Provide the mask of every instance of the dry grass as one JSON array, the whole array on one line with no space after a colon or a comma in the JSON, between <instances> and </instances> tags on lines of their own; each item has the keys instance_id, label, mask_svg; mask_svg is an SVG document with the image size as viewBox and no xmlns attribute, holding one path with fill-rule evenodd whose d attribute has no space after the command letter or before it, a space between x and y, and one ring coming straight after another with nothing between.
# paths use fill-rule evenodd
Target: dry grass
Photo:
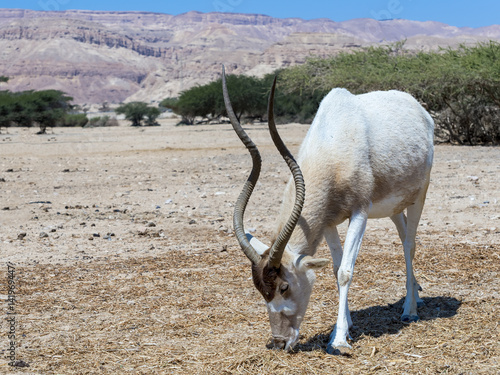
<instances>
[{"instance_id":1,"label":"dry grass","mask_svg":"<svg viewBox=\"0 0 500 375\"><path fill-rule=\"evenodd\" d=\"M17 354L31 365L30 369L37 373L92 374L120 373L227 374L247 373L252 374L380 373L496 373L500 364L498 313L500 306L498 272L499 249L464 246L429 246L425 243L416 265L417 275L424 288L425 307L420 309L421 321L406 326L399 321L404 293L403 257L398 245L380 251L375 243L367 243L358 261L350 298L354 324L352 353L334 357L324 353L336 312L336 302L332 271L320 273L302 331L302 338L292 354L269 350L264 347L269 331L267 317L259 295L252 288L246 260L233 245L221 252L215 242L204 251L171 251L163 256L136 259L80 262L77 266L49 265L22 268L17 271L21 286L18 316L22 346ZM232 237L218 240L232 244Z\"/></svg>"}]
</instances>

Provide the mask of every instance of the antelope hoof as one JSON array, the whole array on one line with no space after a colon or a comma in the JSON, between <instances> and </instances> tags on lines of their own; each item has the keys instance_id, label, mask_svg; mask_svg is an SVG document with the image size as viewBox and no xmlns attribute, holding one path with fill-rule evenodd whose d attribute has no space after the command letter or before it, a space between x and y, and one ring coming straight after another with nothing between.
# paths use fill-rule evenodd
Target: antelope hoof
<instances>
[{"instance_id":1,"label":"antelope hoof","mask_svg":"<svg viewBox=\"0 0 500 375\"><path fill-rule=\"evenodd\" d=\"M351 350L352 346L347 343L347 341L342 341L344 342L333 343L328 345L327 348L327 353L333 355L340 355L346 350Z\"/></svg>"},{"instance_id":2,"label":"antelope hoof","mask_svg":"<svg viewBox=\"0 0 500 375\"><path fill-rule=\"evenodd\" d=\"M332 346L328 346L327 349L327 353L331 355L340 355L342 354L340 350L335 348Z\"/></svg>"},{"instance_id":3,"label":"antelope hoof","mask_svg":"<svg viewBox=\"0 0 500 375\"><path fill-rule=\"evenodd\" d=\"M335 335L333 334L336 333L335 329L330 338L330 342L328 344L327 348L327 352L328 354L337 355L341 355L343 351L352 349L352 346L347 343L346 337L352 338L351 337L348 332L347 334L343 339L340 337L335 338L336 334ZM339 335L342 336L344 335Z\"/></svg>"},{"instance_id":4,"label":"antelope hoof","mask_svg":"<svg viewBox=\"0 0 500 375\"><path fill-rule=\"evenodd\" d=\"M417 322L419 319L420 318L416 315L404 315L401 317L401 321L404 323L408 323L408 324L413 322Z\"/></svg>"}]
</instances>

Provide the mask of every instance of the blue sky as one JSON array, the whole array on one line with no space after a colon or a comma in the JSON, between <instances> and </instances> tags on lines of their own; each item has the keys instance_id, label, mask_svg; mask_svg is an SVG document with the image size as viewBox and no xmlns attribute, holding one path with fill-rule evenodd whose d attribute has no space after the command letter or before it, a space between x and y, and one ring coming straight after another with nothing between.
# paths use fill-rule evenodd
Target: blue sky
<instances>
[{"instance_id":1,"label":"blue sky","mask_svg":"<svg viewBox=\"0 0 500 375\"><path fill-rule=\"evenodd\" d=\"M449 1L427 0L323 0L276 1L270 0L135 0L6 0L0 0L0 8L16 8L40 10L55 10L80 9L118 11L147 11L165 13L174 15L193 10L204 12L218 11L240 13L258 13L280 18L297 17L305 19L323 18L329 18L335 21L340 21L365 17L378 19L391 18L401 18L422 21L438 21L455 26L482 27L500 23L500 0L485 0L467 1L461 0Z\"/></svg>"}]
</instances>

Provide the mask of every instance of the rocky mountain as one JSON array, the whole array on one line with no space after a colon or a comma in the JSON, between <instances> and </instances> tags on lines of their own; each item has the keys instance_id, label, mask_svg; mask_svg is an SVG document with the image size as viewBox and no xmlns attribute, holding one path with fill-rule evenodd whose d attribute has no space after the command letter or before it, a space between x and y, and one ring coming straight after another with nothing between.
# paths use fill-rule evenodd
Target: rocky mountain
<instances>
[{"instance_id":1,"label":"rocky mountain","mask_svg":"<svg viewBox=\"0 0 500 375\"><path fill-rule=\"evenodd\" d=\"M303 63L308 56L328 56L339 52L380 43L388 43L406 39L406 48L429 50L442 46L452 46L461 43L473 44L479 41L500 40L500 25L474 29L453 27L442 23L401 20L378 21L370 19L358 19L342 22L335 22L329 19L304 20L297 18L280 19L256 14L208 13L191 12L175 16L160 13L79 11L46 12L26 10L0 9L0 74L10 77L9 83L0 84L0 88L14 91L34 89L59 89L74 97L74 103L116 103L133 100L154 101L174 95L197 84L203 84L220 76L221 64L226 64L228 72L261 76L278 68Z\"/></svg>"}]
</instances>

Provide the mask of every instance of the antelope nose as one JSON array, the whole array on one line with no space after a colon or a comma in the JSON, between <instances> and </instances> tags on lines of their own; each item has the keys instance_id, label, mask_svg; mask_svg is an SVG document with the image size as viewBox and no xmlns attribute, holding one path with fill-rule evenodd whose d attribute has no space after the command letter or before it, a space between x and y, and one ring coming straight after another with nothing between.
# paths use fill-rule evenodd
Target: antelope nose
<instances>
[{"instance_id":1,"label":"antelope nose","mask_svg":"<svg viewBox=\"0 0 500 375\"><path fill-rule=\"evenodd\" d=\"M274 338L272 343L272 347L275 349L277 349L281 350L285 349L286 345L286 340L278 338Z\"/></svg>"}]
</instances>

